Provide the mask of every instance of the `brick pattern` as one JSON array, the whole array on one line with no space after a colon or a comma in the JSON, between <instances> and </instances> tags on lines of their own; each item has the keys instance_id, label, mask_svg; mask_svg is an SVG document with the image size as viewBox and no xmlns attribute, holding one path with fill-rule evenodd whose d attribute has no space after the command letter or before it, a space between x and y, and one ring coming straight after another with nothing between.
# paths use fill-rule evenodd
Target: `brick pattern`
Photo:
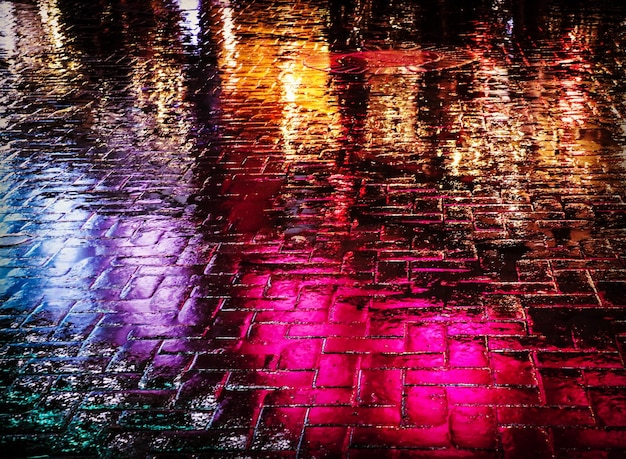
<instances>
[{"instance_id":1,"label":"brick pattern","mask_svg":"<svg viewBox=\"0 0 626 459\"><path fill-rule=\"evenodd\" d=\"M623 5L607 1L582 14L551 1L531 19L505 6L463 13L420 5L388 6L317 1L289 3L268 0L248 3L203 2L199 14L185 3L153 2L149 10L115 4L108 10L81 2L0 3L0 20L8 38L0 47L0 138L0 422L0 447L13 457L318 458L424 458L621 457L626 450L626 335L625 198L622 119ZM381 72L373 76L333 75L303 65L308 56L351 49L356 40L379 46L382 34L395 45L433 40L442 31L457 33L477 53L474 64L441 72ZM427 25L430 15L460 28Z\"/></svg>"}]
</instances>

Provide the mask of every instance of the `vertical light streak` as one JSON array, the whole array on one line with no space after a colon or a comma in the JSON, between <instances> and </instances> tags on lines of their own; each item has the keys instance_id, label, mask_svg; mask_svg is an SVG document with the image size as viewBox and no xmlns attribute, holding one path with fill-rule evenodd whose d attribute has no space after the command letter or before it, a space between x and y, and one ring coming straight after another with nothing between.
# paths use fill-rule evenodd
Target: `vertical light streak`
<instances>
[{"instance_id":1,"label":"vertical light streak","mask_svg":"<svg viewBox=\"0 0 626 459\"><path fill-rule=\"evenodd\" d=\"M200 0L177 0L178 6L181 12L182 20L180 25L181 29L186 31L189 37L189 44L195 47L198 43L198 38L200 31L200 19L199 15L200 7Z\"/></svg>"}]
</instances>

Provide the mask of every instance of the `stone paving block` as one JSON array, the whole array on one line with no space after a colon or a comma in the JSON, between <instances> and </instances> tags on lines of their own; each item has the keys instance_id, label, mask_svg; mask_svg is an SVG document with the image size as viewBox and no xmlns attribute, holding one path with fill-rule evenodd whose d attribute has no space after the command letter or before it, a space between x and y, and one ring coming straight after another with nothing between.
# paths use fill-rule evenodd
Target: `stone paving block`
<instances>
[{"instance_id":1,"label":"stone paving block","mask_svg":"<svg viewBox=\"0 0 626 459\"><path fill-rule=\"evenodd\" d=\"M593 360L588 359L589 354L584 352L563 352L559 353L553 352L540 352L537 356L539 366L546 368L611 368L622 368L621 358L619 353L615 352L606 352L595 355Z\"/></svg>"},{"instance_id":2,"label":"stone paving block","mask_svg":"<svg viewBox=\"0 0 626 459\"><path fill-rule=\"evenodd\" d=\"M53 389L55 391L80 392L85 392L93 390L132 390L139 386L140 382L140 375L135 373L114 373L92 374L68 374L59 376L56 380Z\"/></svg>"},{"instance_id":3,"label":"stone paving block","mask_svg":"<svg viewBox=\"0 0 626 459\"><path fill-rule=\"evenodd\" d=\"M201 412L197 412L186 410L182 411L166 410L126 410L121 413L117 423L120 427L130 430L146 430L150 431L175 430L201 430L207 427L213 416L213 413Z\"/></svg>"},{"instance_id":4,"label":"stone paving block","mask_svg":"<svg viewBox=\"0 0 626 459\"><path fill-rule=\"evenodd\" d=\"M502 385L530 385L537 386L538 382L534 364L531 353L525 352L490 352L489 358L495 384Z\"/></svg>"},{"instance_id":5,"label":"stone paving block","mask_svg":"<svg viewBox=\"0 0 626 459\"><path fill-rule=\"evenodd\" d=\"M587 307L597 307L601 304L596 294L575 294L565 295L557 293L534 293L524 292L522 293L528 293L522 296L522 305L528 307L559 307L563 306L570 307L578 307L582 308Z\"/></svg>"},{"instance_id":6,"label":"stone paving block","mask_svg":"<svg viewBox=\"0 0 626 459\"><path fill-rule=\"evenodd\" d=\"M361 405L376 405L374 406L384 405L397 406L401 404L402 390L402 372L399 370L378 370L362 369L360 373L358 400Z\"/></svg>"},{"instance_id":7,"label":"stone paving block","mask_svg":"<svg viewBox=\"0 0 626 459\"><path fill-rule=\"evenodd\" d=\"M142 373L158 349L160 342L157 340L135 340L133 341L128 341L118 351L108 363L107 370L111 372L126 373Z\"/></svg>"},{"instance_id":8,"label":"stone paving block","mask_svg":"<svg viewBox=\"0 0 626 459\"><path fill-rule=\"evenodd\" d=\"M405 336L407 327L403 319L396 319L392 317L383 317L379 318L372 316L369 323L369 335L373 337L383 337L396 338Z\"/></svg>"},{"instance_id":9,"label":"stone paving block","mask_svg":"<svg viewBox=\"0 0 626 459\"><path fill-rule=\"evenodd\" d=\"M357 354L381 352L385 352L389 353L400 352L404 350L404 341L400 339L380 338L371 338L331 337L325 340L323 351L325 353L353 353Z\"/></svg>"},{"instance_id":10,"label":"stone paving block","mask_svg":"<svg viewBox=\"0 0 626 459\"><path fill-rule=\"evenodd\" d=\"M425 426L439 426L446 423L448 419L448 409L445 389L440 387L430 386L412 386L406 388L404 406L405 411L404 416L408 425Z\"/></svg>"},{"instance_id":11,"label":"stone paving block","mask_svg":"<svg viewBox=\"0 0 626 459\"><path fill-rule=\"evenodd\" d=\"M588 394L584 387L584 383L581 371L577 369L555 369L547 368L540 371L546 402L551 405L576 405L589 406Z\"/></svg>"},{"instance_id":12,"label":"stone paving block","mask_svg":"<svg viewBox=\"0 0 626 459\"><path fill-rule=\"evenodd\" d=\"M455 446L464 449L495 449L498 443L497 425L496 421L495 410L491 407L482 407L478 410L472 407L461 407L457 406L450 410L450 432L452 441Z\"/></svg>"},{"instance_id":13,"label":"stone paving block","mask_svg":"<svg viewBox=\"0 0 626 459\"><path fill-rule=\"evenodd\" d=\"M268 393L264 390L251 389L240 392L236 392L226 388L219 396L219 406L210 425L211 429L251 429L257 424L263 400Z\"/></svg>"},{"instance_id":14,"label":"stone paving block","mask_svg":"<svg viewBox=\"0 0 626 459\"><path fill-rule=\"evenodd\" d=\"M551 444L549 431L539 428L511 427L501 428L504 457L509 458L521 458L530 456L541 458L548 458L553 457L554 453Z\"/></svg>"},{"instance_id":15,"label":"stone paving block","mask_svg":"<svg viewBox=\"0 0 626 459\"><path fill-rule=\"evenodd\" d=\"M319 361L319 365L315 379L315 385L318 387L338 387L345 386L352 387L355 383L357 376L357 366L359 359L358 355L348 354L322 354Z\"/></svg>"},{"instance_id":16,"label":"stone paving block","mask_svg":"<svg viewBox=\"0 0 626 459\"><path fill-rule=\"evenodd\" d=\"M398 407L363 407L335 406L329 407L315 406L310 408L307 421L309 425L332 426L355 426L370 425L374 428L378 428L382 426L394 427L400 425L401 415L400 411Z\"/></svg>"},{"instance_id":17,"label":"stone paving block","mask_svg":"<svg viewBox=\"0 0 626 459\"><path fill-rule=\"evenodd\" d=\"M155 356L145 370L139 383L141 388L160 389L168 389L176 387L181 374L185 372L191 365L193 361L193 357L182 354L160 354Z\"/></svg>"},{"instance_id":18,"label":"stone paving block","mask_svg":"<svg viewBox=\"0 0 626 459\"><path fill-rule=\"evenodd\" d=\"M390 448L393 446L404 448L440 448L450 446L450 440L447 426L416 428L418 427L400 429L384 427L377 428L362 426L354 428L350 446L358 448L368 447Z\"/></svg>"},{"instance_id":19,"label":"stone paving block","mask_svg":"<svg viewBox=\"0 0 626 459\"><path fill-rule=\"evenodd\" d=\"M190 369L202 371L205 370L225 370L223 371L271 368L275 356L263 354L250 354L228 353L205 353L198 355Z\"/></svg>"},{"instance_id":20,"label":"stone paving block","mask_svg":"<svg viewBox=\"0 0 626 459\"><path fill-rule=\"evenodd\" d=\"M324 323L311 325L307 324L298 324L290 326L287 334L289 338L305 338L310 339L321 338L344 337L365 338L366 330L366 323Z\"/></svg>"},{"instance_id":21,"label":"stone paving block","mask_svg":"<svg viewBox=\"0 0 626 459\"><path fill-rule=\"evenodd\" d=\"M449 403L463 405L522 405L535 405L540 403L540 394L538 388L488 387L459 387L455 386L446 388Z\"/></svg>"},{"instance_id":22,"label":"stone paving block","mask_svg":"<svg viewBox=\"0 0 626 459\"><path fill-rule=\"evenodd\" d=\"M619 369L615 370L600 371L592 370L584 370L583 373L586 385L592 387L598 386L603 387L621 387L626 386L626 371Z\"/></svg>"},{"instance_id":23,"label":"stone paving block","mask_svg":"<svg viewBox=\"0 0 626 459\"><path fill-rule=\"evenodd\" d=\"M345 449L346 440L348 439L348 429L343 426L339 427L307 427L304 432L302 442L302 451L307 455L311 457L335 457L340 456Z\"/></svg>"},{"instance_id":24,"label":"stone paving block","mask_svg":"<svg viewBox=\"0 0 626 459\"><path fill-rule=\"evenodd\" d=\"M283 388L270 392L265 399L266 406L309 406L313 405L320 406L328 406L341 405L348 406L354 403L355 397L353 388L349 387L316 387L312 389L305 387L300 387L296 388Z\"/></svg>"},{"instance_id":25,"label":"stone paving block","mask_svg":"<svg viewBox=\"0 0 626 459\"><path fill-rule=\"evenodd\" d=\"M158 438L162 439L159 446L160 454L154 456L159 457L168 457L168 454L175 458L176 455L197 454L201 457L235 457L245 450L249 442L251 431L247 429L208 429L204 430L175 432L162 432Z\"/></svg>"},{"instance_id":26,"label":"stone paving block","mask_svg":"<svg viewBox=\"0 0 626 459\"><path fill-rule=\"evenodd\" d=\"M489 385L492 381L492 376L489 369L457 368L448 369L439 367L430 369L407 369L405 373L405 385Z\"/></svg>"},{"instance_id":27,"label":"stone paving block","mask_svg":"<svg viewBox=\"0 0 626 459\"><path fill-rule=\"evenodd\" d=\"M422 369L426 368L433 369L441 369L445 364L445 353L414 353L402 352L394 353L369 353L362 356L361 364L361 368L378 369Z\"/></svg>"},{"instance_id":28,"label":"stone paving block","mask_svg":"<svg viewBox=\"0 0 626 459\"><path fill-rule=\"evenodd\" d=\"M596 421L592 412L588 407L567 407L562 405L557 407L549 406L545 406L529 408L507 407L498 407L497 411L498 415L498 421L503 424L531 426L541 426L545 427L554 426L594 426Z\"/></svg>"},{"instance_id":29,"label":"stone paving block","mask_svg":"<svg viewBox=\"0 0 626 459\"><path fill-rule=\"evenodd\" d=\"M448 362L451 367L473 367L477 368L484 367L488 367L487 347L485 338L478 336L467 336L461 335L456 338L448 342Z\"/></svg>"},{"instance_id":30,"label":"stone paving block","mask_svg":"<svg viewBox=\"0 0 626 459\"><path fill-rule=\"evenodd\" d=\"M467 335L481 336L502 335L514 335L523 336L526 334L525 329L525 324L517 321L509 321L505 322L472 323L460 323L454 324L448 327L448 332L450 336Z\"/></svg>"},{"instance_id":31,"label":"stone paving block","mask_svg":"<svg viewBox=\"0 0 626 459\"><path fill-rule=\"evenodd\" d=\"M60 341L80 341L87 338L97 325L101 318L101 314L79 313L68 313L56 329L53 339Z\"/></svg>"},{"instance_id":32,"label":"stone paving block","mask_svg":"<svg viewBox=\"0 0 626 459\"><path fill-rule=\"evenodd\" d=\"M623 426L624 422L623 416L626 398L620 389L612 388L595 388L589 391L589 395L592 409L598 420L598 424L606 426L619 427Z\"/></svg>"},{"instance_id":33,"label":"stone paving block","mask_svg":"<svg viewBox=\"0 0 626 459\"><path fill-rule=\"evenodd\" d=\"M87 395L83 400L80 409L84 411L105 412L116 412L120 415L122 411L130 410L135 411L157 409L157 410L170 403L175 395L174 391L145 390L141 390L137 388L120 390L112 389L108 391L92 392Z\"/></svg>"},{"instance_id":34,"label":"stone paving block","mask_svg":"<svg viewBox=\"0 0 626 459\"><path fill-rule=\"evenodd\" d=\"M442 324L408 324L406 331L407 341L404 349L408 352L445 352L447 344L447 328Z\"/></svg>"},{"instance_id":35,"label":"stone paving block","mask_svg":"<svg viewBox=\"0 0 626 459\"><path fill-rule=\"evenodd\" d=\"M297 449L301 438L307 409L299 407L269 407L263 409L253 438L251 447L253 450L258 449L266 451L276 450L280 451Z\"/></svg>"},{"instance_id":36,"label":"stone paving block","mask_svg":"<svg viewBox=\"0 0 626 459\"><path fill-rule=\"evenodd\" d=\"M322 340L308 340L305 342L295 342L287 344L282 348L278 362L277 367L279 369L304 370L316 368L320 356L322 345Z\"/></svg>"},{"instance_id":37,"label":"stone paving block","mask_svg":"<svg viewBox=\"0 0 626 459\"><path fill-rule=\"evenodd\" d=\"M575 427L565 428L556 428L552 429L555 448L560 449L572 449L591 450L596 449L612 451L613 449L617 453L622 453L624 449L625 441L623 430L614 430L594 428Z\"/></svg>"},{"instance_id":38,"label":"stone paving block","mask_svg":"<svg viewBox=\"0 0 626 459\"><path fill-rule=\"evenodd\" d=\"M65 317L72 307L73 303L64 302L44 301L22 322L21 327L35 327L58 326L59 324Z\"/></svg>"},{"instance_id":39,"label":"stone paving block","mask_svg":"<svg viewBox=\"0 0 626 459\"><path fill-rule=\"evenodd\" d=\"M232 372L226 387L232 390L261 389L274 389L287 388L310 387L312 386L315 375L314 371L310 370L302 370L286 371L282 370L274 371L259 370L248 372Z\"/></svg>"},{"instance_id":40,"label":"stone paving block","mask_svg":"<svg viewBox=\"0 0 626 459\"><path fill-rule=\"evenodd\" d=\"M85 357L47 358L34 358L23 364L20 369L23 374L54 374L58 375L62 374L97 373L102 373L108 364L110 359L98 357Z\"/></svg>"}]
</instances>

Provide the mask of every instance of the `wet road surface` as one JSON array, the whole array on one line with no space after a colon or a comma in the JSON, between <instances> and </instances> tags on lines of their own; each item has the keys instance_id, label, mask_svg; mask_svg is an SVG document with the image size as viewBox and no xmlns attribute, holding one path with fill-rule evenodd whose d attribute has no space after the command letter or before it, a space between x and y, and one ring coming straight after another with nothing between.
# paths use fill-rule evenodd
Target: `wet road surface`
<instances>
[{"instance_id":1,"label":"wet road surface","mask_svg":"<svg viewBox=\"0 0 626 459\"><path fill-rule=\"evenodd\" d=\"M7 457L157 458L622 458L626 451L626 7L621 1L302 1L156 0L150 1L0 0L0 452Z\"/></svg>"}]
</instances>

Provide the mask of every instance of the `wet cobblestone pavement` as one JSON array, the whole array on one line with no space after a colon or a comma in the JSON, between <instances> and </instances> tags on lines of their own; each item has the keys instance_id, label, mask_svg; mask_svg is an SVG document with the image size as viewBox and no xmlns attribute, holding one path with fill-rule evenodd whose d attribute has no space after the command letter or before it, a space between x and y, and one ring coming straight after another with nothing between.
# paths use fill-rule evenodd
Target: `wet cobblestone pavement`
<instances>
[{"instance_id":1,"label":"wet cobblestone pavement","mask_svg":"<svg viewBox=\"0 0 626 459\"><path fill-rule=\"evenodd\" d=\"M622 1L403 1L154 0L150 1L0 0L0 457L157 458L624 458L626 451L626 6Z\"/></svg>"}]
</instances>

